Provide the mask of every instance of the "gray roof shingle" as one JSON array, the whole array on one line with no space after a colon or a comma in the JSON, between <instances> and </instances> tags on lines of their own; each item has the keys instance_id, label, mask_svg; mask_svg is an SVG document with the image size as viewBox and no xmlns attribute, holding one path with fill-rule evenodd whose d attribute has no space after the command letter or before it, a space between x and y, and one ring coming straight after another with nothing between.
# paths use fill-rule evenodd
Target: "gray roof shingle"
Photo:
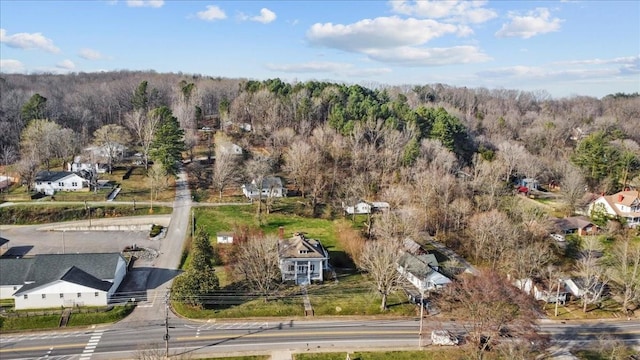
<instances>
[{"instance_id":1,"label":"gray roof shingle","mask_svg":"<svg viewBox=\"0 0 640 360\"><path fill-rule=\"evenodd\" d=\"M35 258L0 258L0 285L4 286L9 285L22 285L25 281L30 268Z\"/></svg>"}]
</instances>

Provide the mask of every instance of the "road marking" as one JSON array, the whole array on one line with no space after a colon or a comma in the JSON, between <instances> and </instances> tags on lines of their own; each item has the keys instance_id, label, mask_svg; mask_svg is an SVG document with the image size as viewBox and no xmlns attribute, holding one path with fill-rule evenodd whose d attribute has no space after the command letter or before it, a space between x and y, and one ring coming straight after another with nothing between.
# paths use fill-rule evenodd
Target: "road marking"
<instances>
[{"instance_id":1,"label":"road marking","mask_svg":"<svg viewBox=\"0 0 640 360\"><path fill-rule=\"evenodd\" d=\"M83 351L81 355L80 356L80 360L89 360L91 357L100 340L102 335L103 335L104 330L94 330L93 334L85 346Z\"/></svg>"}]
</instances>

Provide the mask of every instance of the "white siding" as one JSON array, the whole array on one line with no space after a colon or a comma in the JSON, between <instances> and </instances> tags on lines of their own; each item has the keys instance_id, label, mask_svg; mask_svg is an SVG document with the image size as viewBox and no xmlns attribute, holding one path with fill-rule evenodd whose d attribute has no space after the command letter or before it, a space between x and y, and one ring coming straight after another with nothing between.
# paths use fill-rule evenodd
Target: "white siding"
<instances>
[{"instance_id":1,"label":"white siding","mask_svg":"<svg viewBox=\"0 0 640 360\"><path fill-rule=\"evenodd\" d=\"M60 280L41 287L33 289L24 294L15 297L15 310L65 307L80 306L106 306L108 302L108 296L106 292L75 284Z\"/></svg>"},{"instance_id":2,"label":"white siding","mask_svg":"<svg viewBox=\"0 0 640 360\"><path fill-rule=\"evenodd\" d=\"M22 284L18 285L6 285L0 286L0 299L11 299L13 294L23 286Z\"/></svg>"}]
</instances>

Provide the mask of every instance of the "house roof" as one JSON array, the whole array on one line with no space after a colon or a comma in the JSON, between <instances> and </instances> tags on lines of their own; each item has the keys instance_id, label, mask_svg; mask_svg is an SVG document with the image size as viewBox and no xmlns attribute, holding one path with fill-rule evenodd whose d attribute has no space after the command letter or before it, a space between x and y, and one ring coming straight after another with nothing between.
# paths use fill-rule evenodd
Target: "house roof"
<instances>
[{"instance_id":1,"label":"house roof","mask_svg":"<svg viewBox=\"0 0 640 360\"><path fill-rule=\"evenodd\" d=\"M37 182L53 182L62 179L71 175L78 175L72 172L62 171L41 171L36 174L34 181Z\"/></svg>"},{"instance_id":2,"label":"house roof","mask_svg":"<svg viewBox=\"0 0 640 360\"><path fill-rule=\"evenodd\" d=\"M72 282L89 287L93 287L101 281L114 278L119 260L123 259L121 254L117 253L82 253L80 254L40 254L35 256L24 278L25 284L16 295L57 280L63 280ZM76 270L71 271L74 267L86 274L86 275L80 273Z\"/></svg>"},{"instance_id":3,"label":"house roof","mask_svg":"<svg viewBox=\"0 0 640 360\"><path fill-rule=\"evenodd\" d=\"M278 243L278 251L280 259L293 258L324 259L328 258L327 252L319 241L314 239L307 239L302 233L295 233L293 237L288 239L280 239Z\"/></svg>"},{"instance_id":4,"label":"house roof","mask_svg":"<svg viewBox=\"0 0 640 360\"><path fill-rule=\"evenodd\" d=\"M216 236L232 236L235 234L232 232L218 232L217 231Z\"/></svg>"},{"instance_id":5,"label":"house roof","mask_svg":"<svg viewBox=\"0 0 640 360\"><path fill-rule=\"evenodd\" d=\"M283 188L283 183L281 178L280 177L272 176L265 176L262 181L262 185L261 189ZM252 191L254 190L258 190L256 183L256 182L255 178L250 184L245 184L242 186Z\"/></svg>"},{"instance_id":6,"label":"house roof","mask_svg":"<svg viewBox=\"0 0 640 360\"><path fill-rule=\"evenodd\" d=\"M602 196L605 201L609 203L610 207L615 211L618 216L625 217L636 217L640 216L640 212L623 212L616 206L617 204L622 205L629 207L638 205L640 202L640 195L639 191L622 191L615 194Z\"/></svg>"},{"instance_id":7,"label":"house roof","mask_svg":"<svg viewBox=\"0 0 640 360\"><path fill-rule=\"evenodd\" d=\"M443 285L451 282L450 279L440 273L433 268L438 266L437 262L433 254L426 254L415 256L406 252L399 258L398 265L405 269L405 271L414 275L415 277L426 280L438 285Z\"/></svg>"},{"instance_id":8,"label":"house roof","mask_svg":"<svg viewBox=\"0 0 640 360\"><path fill-rule=\"evenodd\" d=\"M574 217L568 217L554 220L557 227L564 231L579 229L583 229L590 226L595 226L587 217L583 216L576 216Z\"/></svg>"},{"instance_id":9,"label":"house roof","mask_svg":"<svg viewBox=\"0 0 640 360\"><path fill-rule=\"evenodd\" d=\"M416 255L424 254L425 253L424 249L422 249L421 245L409 238L407 238L403 240L403 246L406 251L411 254Z\"/></svg>"},{"instance_id":10,"label":"house roof","mask_svg":"<svg viewBox=\"0 0 640 360\"><path fill-rule=\"evenodd\" d=\"M61 278L61 280L76 284L81 285L100 290L105 291L109 290L113 284L111 282L102 280L95 277L82 270L75 266L72 266Z\"/></svg>"},{"instance_id":11,"label":"house roof","mask_svg":"<svg viewBox=\"0 0 640 360\"><path fill-rule=\"evenodd\" d=\"M25 281L28 272L35 258L0 258L0 285L4 286L9 285L23 285Z\"/></svg>"}]
</instances>

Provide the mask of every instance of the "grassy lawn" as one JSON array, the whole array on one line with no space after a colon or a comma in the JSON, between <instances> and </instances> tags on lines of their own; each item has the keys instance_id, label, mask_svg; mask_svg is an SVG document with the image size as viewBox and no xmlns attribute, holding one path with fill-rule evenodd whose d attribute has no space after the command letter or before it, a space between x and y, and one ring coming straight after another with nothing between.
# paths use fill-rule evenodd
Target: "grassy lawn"
<instances>
[{"instance_id":1,"label":"grassy lawn","mask_svg":"<svg viewBox=\"0 0 640 360\"><path fill-rule=\"evenodd\" d=\"M3 332L10 331L45 329L58 328L60 319L60 315L45 315L41 316L21 317L8 317L1 319L3 320L0 328Z\"/></svg>"},{"instance_id":2,"label":"grassy lawn","mask_svg":"<svg viewBox=\"0 0 640 360\"><path fill-rule=\"evenodd\" d=\"M553 320L569 320L592 319L623 318L620 304L611 299L608 299L603 302L599 308L593 305L588 305L586 314L583 310L582 304L579 300L570 302L564 306L560 305L558 308L558 317L555 316L555 304L547 304L543 309L548 317Z\"/></svg>"},{"instance_id":3,"label":"grassy lawn","mask_svg":"<svg viewBox=\"0 0 640 360\"><path fill-rule=\"evenodd\" d=\"M83 204L71 205L56 204L54 201L45 205L34 205L24 204L3 208L0 212L0 223L22 225L38 224L79 220L88 219L88 214ZM119 205L115 203L112 205L105 205L91 206L92 218L97 218L131 216L149 215L149 206L136 206L135 211L131 205ZM169 214L173 211L171 207L160 207L154 206L154 214Z\"/></svg>"},{"instance_id":4,"label":"grassy lawn","mask_svg":"<svg viewBox=\"0 0 640 360\"><path fill-rule=\"evenodd\" d=\"M386 360L390 359L397 360L456 360L469 358L468 355L458 348L434 349L435 350L428 349L421 351L417 350L413 351L391 351L369 352L354 352L350 353L350 360ZM338 353L304 353L294 354L294 360L344 360L346 357L346 352ZM499 359L494 354L486 353L484 359Z\"/></svg>"},{"instance_id":5,"label":"grassy lawn","mask_svg":"<svg viewBox=\"0 0 640 360\"><path fill-rule=\"evenodd\" d=\"M123 306L115 306L109 311L93 313L72 313L69 319L68 327L77 326L81 326L104 323L110 323L118 321L129 315L133 310L136 307L132 305L127 305Z\"/></svg>"},{"instance_id":6,"label":"grassy lawn","mask_svg":"<svg viewBox=\"0 0 640 360\"><path fill-rule=\"evenodd\" d=\"M61 316L60 314L52 314L48 315L40 315L12 317L4 317L0 329L4 332L8 331L31 330L36 330L58 328ZM82 313L71 313L67 327L84 326L95 324L108 323L119 321L128 315L132 312L135 306L116 306L106 311ZM33 312L33 310L23 310L19 311L23 313ZM80 310L92 310L83 308ZM58 313L61 310L56 309Z\"/></svg>"},{"instance_id":7,"label":"grassy lawn","mask_svg":"<svg viewBox=\"0 0 640 360\"><path fill-rule=\"evenodd\" d=\"M271 356L265 355L257 355L253 356L244 356L226 357L206 358L201 360L218 360L222 359L227 360L267 360L271 358Z\"/></svg>"}]
</instances>

